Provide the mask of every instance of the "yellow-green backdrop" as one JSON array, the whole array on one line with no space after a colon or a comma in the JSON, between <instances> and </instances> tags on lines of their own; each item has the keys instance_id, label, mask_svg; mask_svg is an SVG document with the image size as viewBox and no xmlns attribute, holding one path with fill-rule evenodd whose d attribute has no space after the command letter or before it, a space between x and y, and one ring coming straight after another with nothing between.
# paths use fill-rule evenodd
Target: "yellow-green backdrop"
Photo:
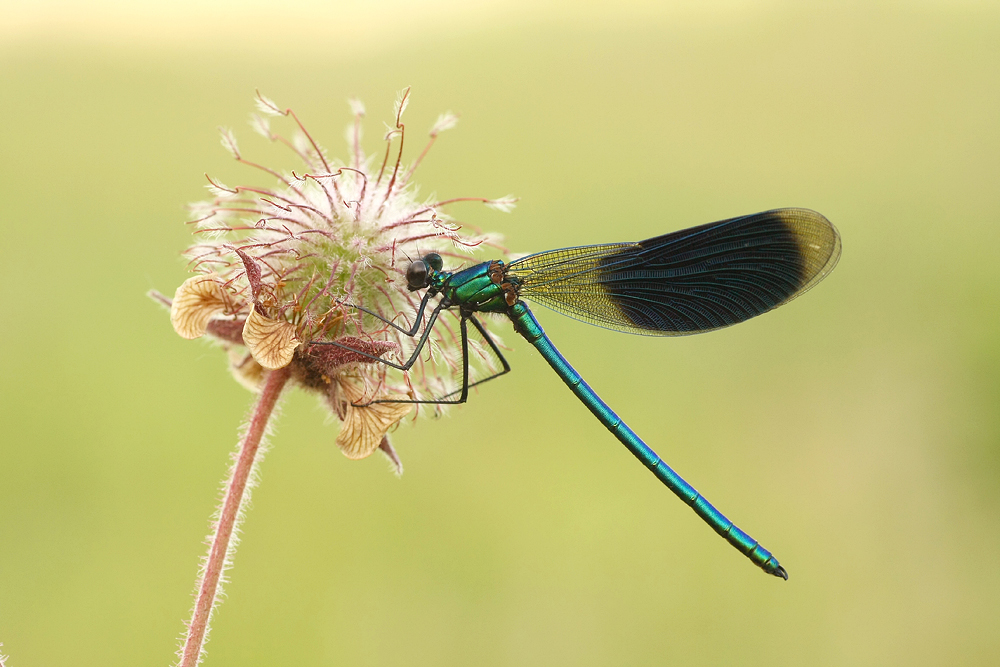
<instances>
[{"instance_id":1,"label":"yellow-green backdrop","mask_svg":"<svg viewBox=\"0 0 1000 667\"><path fill-rule=\"evenodd\" d=\"M367 149L376 150L397 89L414 86L407 127L422 132L442 110L460 112L460 126L442 136L418 178L425 193L521 197L513 215L470 206L462 219L503 234L514 252L644 238L695 224L781 206L814 207L838 225L845 243L841 264L821 286L785 308L729 330L687 339L651 339L608 332L540 309L537 315L557 345L613 407L676 469L779 557L792 576L787 583L762 574L708 529L598 425L527 344L507 334L514 373L485 387L448 417L401 428L394 437L407 471L397 480L380 457L350 462L334 446L336 431L312 397L293 392L284 407L208 648L208 665L648 665L681 664L876 665L991 664L1000 649L1000 7L975 2L727 3L193 2L143 6L107 1L94 4L45 2L0 11L0 651L11 655L8 666L165 665L173 658L219 486L252 397L230 378L218 350L174 335L165 313L143 295L151 287L170 293L187 275L179 253L190 240L183 203L205 197L203 171L232 183L250 178L219 147L216 126L234 126L247 153L276 158L245 124L255 88L296 110L332 154L341 154L350 95L368 103Z\"/></svg>"}]
</instances>

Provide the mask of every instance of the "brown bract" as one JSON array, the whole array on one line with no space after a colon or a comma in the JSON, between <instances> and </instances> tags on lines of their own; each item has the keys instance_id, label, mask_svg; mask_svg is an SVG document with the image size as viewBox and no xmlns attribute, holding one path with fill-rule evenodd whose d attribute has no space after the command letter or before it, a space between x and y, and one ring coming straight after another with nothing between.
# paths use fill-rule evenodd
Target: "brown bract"
<instances>
[{"instance_id":1,"label":"brown bract","mask_svg":"<svg viewBox=\"0 0 1000 667\"><path fill-rule=\"evenodd\" d=\"M357 368L358 364L373 364L388 351L398 349L397 343L386 341L368 341L351 336L343 336L334 341L339 345L303 345L296 350L293 362L295 380L304 387L318 390L325 393L330 389L333 379L349 368Z\"/></svg>"}]
</instances>

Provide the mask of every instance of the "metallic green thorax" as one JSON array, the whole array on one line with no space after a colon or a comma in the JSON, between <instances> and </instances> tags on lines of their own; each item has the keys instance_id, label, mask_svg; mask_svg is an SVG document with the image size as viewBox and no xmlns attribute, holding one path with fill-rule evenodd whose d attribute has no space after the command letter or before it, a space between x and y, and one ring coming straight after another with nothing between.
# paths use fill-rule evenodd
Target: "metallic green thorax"
<instances>
[{"instance_id":1,"label":"metallic green thorax","mask_svg":"<svg viewBox=\"0 0 1000 667\"><path fill-rule=\"evenodd\" d=\"M429 289L442 294L452 304L470 312L484 312L505 313L509 307L505 295L505 289L496 278L503 270L503 262L493 261L480 264L455 273L440 271L434 272L430 277Z\"/></svg>"}]
</instances>

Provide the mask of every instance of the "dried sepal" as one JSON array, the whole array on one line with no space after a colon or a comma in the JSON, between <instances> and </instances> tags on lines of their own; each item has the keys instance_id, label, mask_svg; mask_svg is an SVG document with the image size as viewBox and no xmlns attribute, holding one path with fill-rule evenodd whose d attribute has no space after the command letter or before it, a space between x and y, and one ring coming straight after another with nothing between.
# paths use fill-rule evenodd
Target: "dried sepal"
<instances>
[{"instance_id":1,"label":"dried sepal","mask_svg":"<svg viewBox=\"0 0 1000 667\"><path fill-rule=\"evenodd\" d=\"M383 452L392 467L392 472L398 477L403 474L403 467L400 458L390 442L387 435L383 437L379 446L379 450Z\"/></svg>"},{"instance_id":2,"label":"dried sepal","mask_svg":"<svg viewBox=\"0 0 1000 667\"><path fill-rule=\"evenodd\" d=\"M345 366L377 363L379 357L391 350L398 350L398 344L390 341L366 341L349 335L337 339L338 346L328 345L302 345L296 350L293 363L295 380L303 387L319 390L329 395L335 401L330 405L339 415L343 409L336 404L336 385L332 383L336 377L345 371Z\"/></svg>"},{"instance_id":3,"label":"dried sepal","mask_svg":"<svg viewBox=\"0 0 1000 667\"><path fill-rule=\"evenodd\" d=\"M300 343L296 336L295 327L287 321L271 319L263 315L253 306L243 327L243 341L255 360L264 368L273 370L284 367L292 360L294 352Z\"/></svg>"},{"instance_id":4,"label":"dried sepal","mask_svg":"<svg viewBox=\"0 0 1000 667\"><path fill-rule=\"evenodd\" d=\"M244 266L246 278L250 286L252 295L254 300L259 298L262 287L262 273L260 268L256 261L246 253L239 248L233 247L233 251L238 255Z\"/></svg>"},{"instance_id":5,"label":"dried sepal","mask_svg":"<svg viewBox=\"0 0 1000 667\"><path fill-rule=\"evenodd\" d=\"M205 334L209 321L215 316L223 312L226 306L224 295L221 287L213 275L199 275L188 279L177 288L171 307L171 322L176 332L185 339L197 338Z\"/></svg>"},{"instance_id":6,"label":"dried sepal","mask_svg":"<svg viewBox=\"0 0 1000 667\"><path fill-rule=\"evenodd\" d=\"M412 404L400 403L376 403L361 407L352 404L365 401L364 389L348 381L340 381L338 385L342 393L344 410L343 423L335 443L349 459L363 459L379 448L389 429L403 419L412 409ZM405 396L386 395L379 398L386 399L405 399Z\"/></svg>"},{"instance_id":7,"label":"dried sepal","mask_svg":"<svg viewBox=\"0 0 1000 667\"><path fill-rule=\"evenodd\" d=\"M245 346L242 336L243 329L245 325L245 319L239 317L234 318L219 318L209 321L206 328L206 334L222 342Z\"/></svg>"},{"instance_id":8,"label":"dried sepal","mask_svg":"<svg viewBox=\"0 0 1000 667\"><path fill-rule=\"evenodd\" d=\"M358 363L372 363L387 352L398 349L398 343L387 341L369 341L351 336L345 336L335 339L339 346L323 345L311 345L303 349L303 363L318 371L332 375L338 368L347 364Z\"/></svg>"}]
</instances>

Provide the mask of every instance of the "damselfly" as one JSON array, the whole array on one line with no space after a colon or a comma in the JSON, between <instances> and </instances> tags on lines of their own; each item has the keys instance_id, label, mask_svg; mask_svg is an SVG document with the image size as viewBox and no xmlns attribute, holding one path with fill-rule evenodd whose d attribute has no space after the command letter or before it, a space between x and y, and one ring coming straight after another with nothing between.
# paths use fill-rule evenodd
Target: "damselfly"
<instances>
[{"instance_id":1,"label":"damselfly","mask_svg":"<svg viewBox=\"0 0 1000 667\"><path fill-rule=\"evenodd\" d=\"M672 336L706 332L735 324L776 308L812 288L835 267L842 247L838 231L825 217L809 209L784 208L715 222L638 242L572 247L535 254L507 263L495 259L454 273L444 270L442 257L435 252L410 263L405 274L410 291L426 290L411 328L406 330L370 311L361 309L418 341L408 360L401 364L353 350L397 370L408 371L418 359L432 329L443 310L458 310L463 354L463 382L460 390L434 401L379 401L383 402L464 403L471 387L509 372L510 366L476 313L502 313L511 319L515 331L531 343L575 394L619 441L702 519L764 571L787 580L787 572L769 552L715 508L635 434L590 387L552 344L524 300L528 299L590 324L633 334ZM469 382L469 329L471 325L499 361L500 369L489 377ZM327 341L318 344L349 346ZM428 306L431 310L421 331Z\"/></svg>"}]
</instances>

